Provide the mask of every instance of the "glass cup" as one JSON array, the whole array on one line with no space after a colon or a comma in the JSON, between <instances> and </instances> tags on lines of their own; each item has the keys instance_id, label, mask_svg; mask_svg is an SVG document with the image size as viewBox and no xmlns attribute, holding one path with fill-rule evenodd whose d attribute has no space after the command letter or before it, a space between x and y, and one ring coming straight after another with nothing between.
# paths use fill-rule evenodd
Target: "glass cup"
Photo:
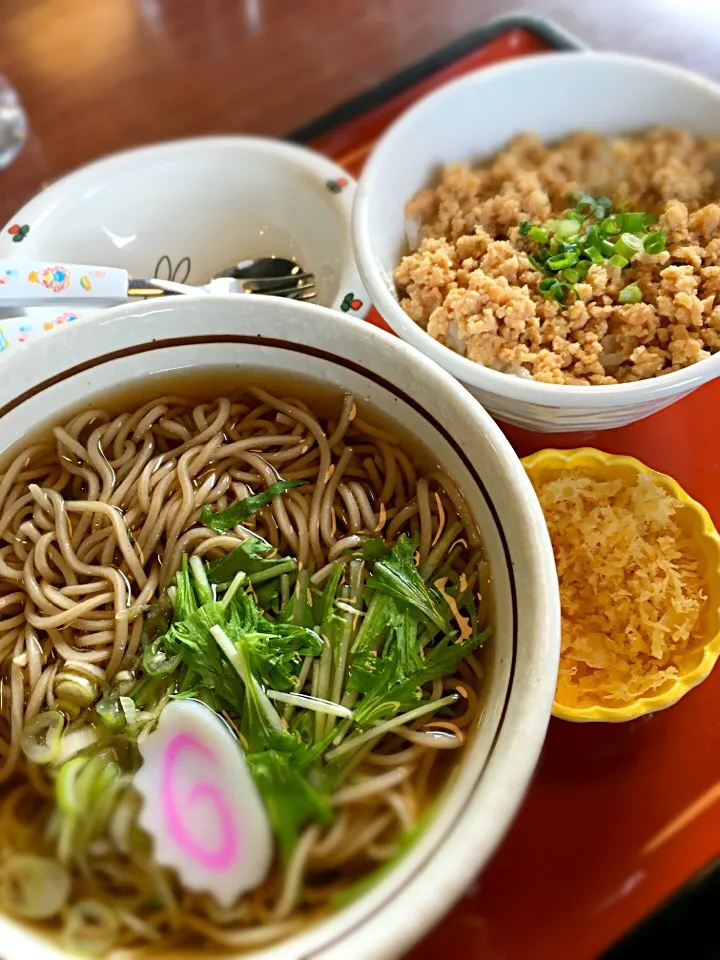
<instances>
[{"instance_id":1,"label":"glass cup","mask_svg":"<svg viewBox=\"0 0 720 960\"><path fill-rule=\"evenodd\" d=\"M15 89L4 77L0 74L0 171L10 165L17 156L26 140L28 127L26 115Z\"/></svg>"}]
</instances>

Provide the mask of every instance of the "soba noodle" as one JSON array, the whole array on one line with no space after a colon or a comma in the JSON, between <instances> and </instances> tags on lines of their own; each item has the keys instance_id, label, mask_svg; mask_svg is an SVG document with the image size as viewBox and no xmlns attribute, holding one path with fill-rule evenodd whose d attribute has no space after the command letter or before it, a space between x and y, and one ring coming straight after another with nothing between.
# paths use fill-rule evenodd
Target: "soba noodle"
<instances>
[{"instance_id":1,"label":"soba noodle","mask_svg":"<svg viewBox=\"0 0 720 960\"><path fill-rule=\"evenodd\" d=\"M204 403L182 395L163 396L117 413L102 405L81 412L15 454L0 475L0 871L28 853L57 860L51 768L33 763L21 748L23 732L47 711L61 711L73 726L85 729L101 695L135 676L144 645L146 621L188 554L208 561L228 553L246 538L262 538L281 555L297 559L296 574L280 580L284 600L299 586L317 597L338 563L344 565L336 607L354 632L367 612L348 603L353 579L363 577L362 545L378 536L391 545L403 532L416 539L420 574L448 595L476 596L480 630L488 616L490 589L482 544L455 482L408 451L392 433L361 415L352 397L335 398L335 415L320 415L312 402L277 397L258 386ZM466 657L453 673L424 687L429 699L415 719L399 717L369 728L351 751L340 736L333 746L339 770L331 824L307 823L286 867L277 866L262 885L225 910L208 895L183 890L174 873L153 863L150 845L134 825L139 799L128 786L103 836L70 868L72 893L51 924L89 952L134 960L179 947L242 950L280 938L330 907L335 895L398 853L439 787L447 761L463 744L479 715L479 653ZM203 505L217 512L279 480L306 480L227 532L217 533L199 521ZM317 694L325 655L304 661L295 691ZM352 653L347 647L326 688L327 697L339 702ZM434 713L432 704L455 692L459 702ZM297 716L298 705L277 703L287 723ZM315 713L316 732L331 729L333 720Z\"/></svg>"}]
</instances>

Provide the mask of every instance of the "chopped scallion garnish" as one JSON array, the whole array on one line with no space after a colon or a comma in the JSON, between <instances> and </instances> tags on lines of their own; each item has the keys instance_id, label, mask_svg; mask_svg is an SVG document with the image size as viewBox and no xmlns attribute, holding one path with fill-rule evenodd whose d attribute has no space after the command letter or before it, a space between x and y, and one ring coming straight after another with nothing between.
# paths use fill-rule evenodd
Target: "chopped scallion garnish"
<instances>
[{"instance_id":1,"label":"chopped scallion garnish","mask_svg":"<svg viewBox=\"0 0 720 960\"><path fill-rule=\"evenodd\" d=\"M646 236L643 242L644 250L650 254L657 254L663 252L666 247L666 235L660 231L657 231Z\"/></svg>"},{"instance_id":2,"label":"chopped scallion garnish","mask_svg":"<svg viewBox=\"0 0 720 960\"><path fill-rule=\"evenodd\" d=\"M638 286L634 284L630 284L621 290L618 297L619 302L623 304L634 304L642 301L642 292Z\"/></svg>"},{"instance_id":3,"label":"chopped scallion garnish","mask_svg":"<svg viewBox=\"0 0 720 960\"><path fill-rule=\"evenodd\" d=\"M560 271L568 267L572 267L579 260L577 252L565 252L552 257L546 261L546 267L554 271Z\"/></svg>"},{"instance_id":4,"label":"chopped scallion garnish","mask_svg":"<svg viewBox=\"0 0 720 960\"><path fill-rule=\"evenodd\" d=\"M629 260L636 254L643 250L643 243L641 239L632 233L624 232L614 244L613 254L618 254L625 257Z\"/></svg>"},{"instance_id":5,"label":"chopped scallion garnish","mask_svg":"<svg viewBox=\"0 0 720 960\"><path fill-rule=\"evenodd\" d=\"M595 198L583 191L570 198L571 208L564 212L561 219L552 218L538 225L526 220L520 222L520 231L536 247L527 254L530 264L544 276L538 286L542 295L563 303L569 291L575 293L574 284L585 279L591 266L607 263L622 270L629 265L635 255L644 251L653 254L661 253L666 247L667 238L662 231L646 232L649 225L656 222L655 214L623 209L612 211L611 201L605 197ZM626 287L621 295L621 303L641 302L642 294L633 283Z\"/></svg>"},{"instance_id":6,"label":"chopped scallion garnish","mask_svg":"<svg viewBox=\"0 0 720 960\"><path fill-rule=\"evenodd\" d=\"M636 234L644 230L646 221L644 213L636 212L627 212L621 214L619 218L622 232L627 232Z\"/></svg>"},{"instance_id":7,"label":"chopped scallion garnish","mask_svg":"<svg viewBox=\"0 0 720 960\"><path fill-rule=\"evenodd\" d=\"M578 222L573 219L563 219L559 224L555 234L556 238L560 241L564 240L567 241L571 238L577 237L581 229Z\"/></svg>"},{"instance_id":8,"label":"chopped scallion garnish","mask_svg":"<svg viewBox=\"0 0 720 960\"><path fill-rule=\"evenodd\" d=\"M560 303L564 302L566 295L572 288L570 284L551 277L546 279L550 282L541 289L543 295Z\"/></svg>"},{"instance_id":9,"label":"chopped scallion garnish","mask_svg":"<svg viewBox=\"0 0 720 960\"><path fill-rule=\"evenodd\" d=\"M619 254L615 254L609 259L609 263L622 269L629 264L629 259Z\"/></svg>"},{"instance_id":10,"label":"chopped scallion garnish","mask_svg":"<svg viewBox=\"0 0 720 960\"><path fill-rule=\"evenodd\" d=\"M545 267L543 263L533 254L529 254L528 258L533 267L537 270L542 273L546 273Z\"/></svg>"},{"instance_id":11,"label":"chopped scallion garnish","mask_svg":"<svg viewBox=\"0 0 720 960\"><path fill-rule=\"evenodd\" d=\"M580 273L582 279L586 277L589 270L592 264L589 260L585 259L580 259L573 269Z\"/></svg>"},{"instance_id":12,"label":"chopped scallion garnish","mask_svg":"<svg viewBox=\"0 0 720 960\"><path fill-rule=\"evenodd\" d=\"M584 193L579 193L575 198L575 209L582 217L588 217L594 214L596 207L596 201L591 195Z\"/></svg>"},{"instance_id":13,"label":"chopped scallion garnish","mask_svg":"<svg viewBox=\"0 0 720 960\"><path fill-rule=\"evenodd\" d=\"M596 218L601 219L607 217L610 212L612 205L611 200L606 197L598 197L595 202L596 206L595 211Z\"/></svg>"},{"instance_id":14,"label":"chopped scallion garnish","mask_svg":"<svg viewBox=\"0 0 720 960\"><path fill-rule=\"evenodd\" d=\"M549 239L549 232L545 227L532 226L528 232L528 235L531 241L541 244L546 244Z\"/></svg>"},{"instance_id":15,"label":"chopped scallion garnish","mask_svg":"<svg viewBox=\"0 0 720 960\"><path fill-rule=\"evenodd\" d=\"M619 217L614 216L603 219L598 226L600 232L605 236L615 235L620 233L622 229Z\"/></svg>"}]
</instances>

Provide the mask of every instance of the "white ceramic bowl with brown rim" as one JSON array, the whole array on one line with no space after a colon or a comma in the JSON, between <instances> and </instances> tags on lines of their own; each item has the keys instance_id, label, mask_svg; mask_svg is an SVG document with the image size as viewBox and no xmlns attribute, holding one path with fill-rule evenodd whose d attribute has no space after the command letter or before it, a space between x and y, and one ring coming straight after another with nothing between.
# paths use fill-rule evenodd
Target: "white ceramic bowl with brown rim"
<instances>
[{"instance_id":1,"label":"white ceramic bowl with brown rim","mask_svg":"<svg viewBox=\"0 0 720 960\"><path fill-rule=\"evenodd\" d=\"M495 371L464 357L435 340L400 309L393 274L406 250L405 204L436 177L439 168L452 163L475 162L499 152L514 134L532 130L548 143L579 130L591 129L605 136L626 134L657 125L685 128L695 134L720 137L720 86L690 72L657 62L618 54L581 52L532 56L470 73L437 89L399 117L379 141L361 174L353 214L353 240L359 270L376 308L396 333L459 379L497 419L538 432L599 430L618 427L651 415L720 375L720 353L679 371L653 379L607 386L575 386L548 384Z\"/></svg>"},{"instance_id":2,"label":"white ceramic bowl with brown rim","mask_svg":"<svg viewBox=\"0 0 720 960\"><path fill-rule=\"evenodd\" d=\"M520 461L490 417L457 382L420 353L374 327L337 316L322 308L259 297L203 299L172 298L156 304L121 307L19 348L0 379L0 455L39 426L110 391L140 383L177 371L229 368L238 372L281 371L284 379L295 374L356 393L422 443L458 482L483 534L493 572L496 637L489 650L490 664L486 706L463 758L441 794L426 828L395 867L354 902L290 939L254 954L267 960L368 960L397 958L449 909L495 850L513 818L538 759L552 705L559 654L559 600L553 557L541 510ZM3 960L67 960L67 955L36 932L0 916L0 943Z\"/></svg>"}]
</instances>

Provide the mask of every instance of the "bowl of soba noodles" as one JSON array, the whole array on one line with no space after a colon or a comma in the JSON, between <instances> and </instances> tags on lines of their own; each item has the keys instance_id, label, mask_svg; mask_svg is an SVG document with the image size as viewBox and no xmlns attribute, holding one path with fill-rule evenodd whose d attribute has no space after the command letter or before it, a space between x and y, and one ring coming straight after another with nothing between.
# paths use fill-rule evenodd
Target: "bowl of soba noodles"
<instances>
[{"instance_id":1,"label":"bowl of soba noodles","mask_svg":"<svg viewBox=\"0 0 720 960\"><path fill-rule=\"evenodd\" d=\"M253 298L165 299L162 304L124 306L17 350L0 383L0 952L4 960L100 957L115 960L219 956L282 960L398 957L450 908L495 851L518 807L538 758L552 706L559 655L559 600L552 552L540 508L520 462L490 417L456 381L409 346L366 324L303 303Z\"/></svg>"}]
</instances>

